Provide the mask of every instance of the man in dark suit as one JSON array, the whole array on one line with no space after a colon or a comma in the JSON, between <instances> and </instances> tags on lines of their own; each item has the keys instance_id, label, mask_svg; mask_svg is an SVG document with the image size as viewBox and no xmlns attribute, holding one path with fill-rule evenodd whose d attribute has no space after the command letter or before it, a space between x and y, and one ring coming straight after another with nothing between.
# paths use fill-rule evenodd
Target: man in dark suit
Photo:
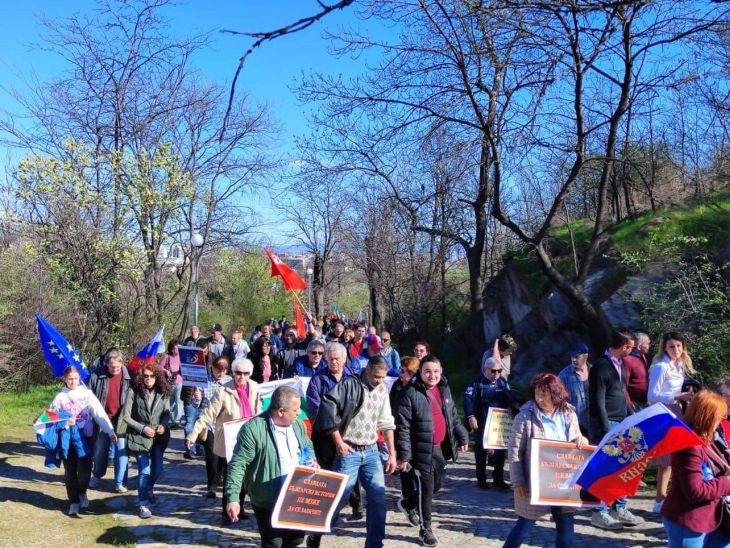
<instances>
[{"instance_id":1,"label":"man in dark suit","mask_svg":"<svg viewBox=\"0 0 730 548\"><path fill-rule=\"evenodd\" d=\"M627 332L617 331L611 334L608 347L603 355L595 359L589 373L589 398L591 442L597 445L609 430L619 423L631 413L630 402L627 392L626 375L622 360L631 353L634 345L633 335ZM621 498L612 504L611 511L605 505L592 513L592 524L600 528L610 530L620 530L625 525L636 525L644 522L643 518L633 515L626 507L628 502L626 498Z\"/></svg>"}]
</instances>

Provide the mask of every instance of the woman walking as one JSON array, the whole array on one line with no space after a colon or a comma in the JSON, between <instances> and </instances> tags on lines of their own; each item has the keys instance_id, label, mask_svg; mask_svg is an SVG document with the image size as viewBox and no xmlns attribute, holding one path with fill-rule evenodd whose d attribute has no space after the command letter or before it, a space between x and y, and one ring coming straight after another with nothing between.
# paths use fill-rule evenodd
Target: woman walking
<instances>
[{"instance_id":1,"label":"woman walking","mask_svg":"<svg viewBox=\"0 0 730 548\"><path fill-rule=\"evenodd\" d=\"M554 374L542 373L534 377L530 384L529 391L530 400L522 406L513 424L508 449L508 455L512 484L514 488L514 507L519 519L507 537L502 548L517 548L522 544L532 529L536 521L549 511L552 515L556 528L556 548L568 548L573 545L574 527L573 509L559 506L535 506L530 504L530 481L531 439L536 438L575 443L579 449L588 445L588 441L580 432L579 423L575 408L568 403L568 392L562 383Z\"/></svg>"},{"instance_id":2,"label":"woman walking","mask_svg":"<svg viewBox=\"0 0 730 548\"><path fill-rule=\"evenodd\" d=\"M86 386L80 385L80 373L76 367L70 366L65 369L63 376L65 386L60 393L55 396L50 406L53 411L65 411L71 414L71 418L66 423L65 428L70 429L69 436L70 442L67 449L62 451L61 456L64 468L64 481L70 505L68 515L77 516L80 510L89 507L87 491L91 474L93 454L91 439L93 432L93 423L96 422L104 433L108 435L114 444L118 441L110 420L96 396Z\"/></svg>"},{"instance_id":3,"label":"woman walking","mask_svg":"<svg viewBox=\"0 0 730 548\"><path fill-rule=\"evenodd\" d=\"M214 438L213 451L218 462L215 468L222 471L223 479L221 483L225 484L227 467L223 425L227 422L258 415L262 410L262 403L258 393L258 384L251 379L253 364L246 358L234 359L231 365L232 380L222 385L214 394L207 407L200 415L192 431L186 441L188 449L192 448L199 435L207 430L209 424L215 424L215 433L209 432L208 436ZM224 493L223 500L222 525L227 526L231 524L231 519L226 512L228 501ZM247 517L243 509L245 491L241 490L239 499L241 507L238 519ZM219 357L216 361L221 360L226 360Z\"/></svg>"},{"instance_id":4,"label":"woman walking","mask_svg":"<svg viewBox=\"0 0 730 548\"><path fill-rule=\"evenodd\" d=\"M133 389L129 391L122 413L120 432L126 430L128 451L136 456L138 471L138 502L140 518L149 518L152 514L149 508L150 503L154 503L155 497L153 489L162 471L163 455L169 441L170 403L170 388L163 370L154 364L143 364L134 381Z\"/></svg>"}]
</instances>

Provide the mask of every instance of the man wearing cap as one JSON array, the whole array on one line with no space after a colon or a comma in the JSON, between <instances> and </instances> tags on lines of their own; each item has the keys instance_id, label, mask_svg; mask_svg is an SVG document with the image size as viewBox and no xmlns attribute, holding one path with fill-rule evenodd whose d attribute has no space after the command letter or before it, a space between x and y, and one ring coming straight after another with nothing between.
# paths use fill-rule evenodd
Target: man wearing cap
<instances>
[{"instance_id":1,"label":"man wearing cap","mask_svg":"<svg viewBox=\"0 0 730 548\"><path fill-rule=\"evenodd\" d=\"M377 356L382 355L383 345L381 338L379 336L371 334L366 337L363 341L363 345L362 350L356 358L352 360L351 368L354 373L357 374L361 373L365 368L370 358Z\"/></svg>"},{"instance_id":2,"label":"man wearing cap","mask_svg":"<svg viewBox=\"0 0 730 548\"><path fill-rule=\"evenodd\" d=\"M570 354L571 364L567 366L560 372L558 376L565 386L569 394L569 403L575 407L579 422L581 433L585 436L589 436L589 385L588 380L590 368L588 361L588 346L583 342L578 342L571 347Z\"/></svg>"},{"instance_id":3,"label":"man wearing cap","mask_svg":"<svg viewBox=\"0 0 730 548\"><path fill-rule=\"evenodd\" d=\"M483 489L488 489L486 468L487 464L487 451L483 446L484 431L490 408L510 409L511 400L509 383L502 377L502 362L490 356L484 363L482 367L482 373L467 386L463 400L463 408L471 429L476 432L474 446L477 482L479 487ZM492 478L494 487L504 491L510 487L504 480L504 465L507 453L506 449L493 450L492 462L494 469Z\"/></svg>"},{"instance_id":4,"label":"man wearing cap","mask_svg":"<svg viewBox=\"0 0 730 548\"><path fill-rule=\"evenodd\" d=\"M229 339L223 335L221 325L218 322L211 327L211 335L209 339L209 352L212 356L212 360L220 356L226 357L230 365L234 358L232 345Z\"/></svg>"}]
</instances>

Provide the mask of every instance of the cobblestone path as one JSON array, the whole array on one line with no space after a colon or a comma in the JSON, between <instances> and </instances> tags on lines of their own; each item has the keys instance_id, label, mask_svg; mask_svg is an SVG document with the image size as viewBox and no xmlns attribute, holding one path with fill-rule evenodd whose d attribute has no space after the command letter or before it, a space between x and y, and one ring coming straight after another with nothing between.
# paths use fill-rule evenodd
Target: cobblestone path
<instances>
[{"instance_id":1,"label":"cobblestone path","mask_svg":"<svg viewBox=\"0 0 730 548\"><path fill-rule=\"evenodd\" d=\"M138 546L178 545L259 546L254 517L235 528L220 528L221 499L205 499L205 472L202 458L192 461L182 459L182 431L174 431L165 459L164 471L156 489L157 500L152 507L153 517L144 521L136 516L135 489L124 495L113 493L110 468L98 491L89 491L93 511L113 513L114 522L136 537ZM434 502L434 532L443 548L499 547L516 520L511 493L502 493L493 489L484 491L477 488L473 470L473 454L467 453L458 465L449 464L443 488ZM575 547L645 547L666 545L665 535L658 516L650 512L653 501L652 493L646 489L630 501L629 508L646 519L646 524L616 532L599 530L590 525L590 512L582 511L576 515ZM405 518L395 507L400 485L396 476L387 478L388 508L385 545L390 548L418 545L418 530L409 526ZM24 476L16 478L9 467L0 476L0 489L39 489L42 484L32 480L37 473L47 483L62 485L62 472L43 468L43 457L37 454L23 460ZM346 523L341 520L334 534L324 537L321 546L343 548L364 546L365 521ZM526 547L554 547L554 526L549 520L537 523ZM58 518L51 525L55 528L74 527L74 520L60 516L60 508ZM130 485L135 486L136 468L134 459L130 459ZM104 539L79 539L80 545L88 545ZM5 545L23 545L22 539L14 539ZM252 514L247 500L245 508Z\"/></svg>"}]
</instances>

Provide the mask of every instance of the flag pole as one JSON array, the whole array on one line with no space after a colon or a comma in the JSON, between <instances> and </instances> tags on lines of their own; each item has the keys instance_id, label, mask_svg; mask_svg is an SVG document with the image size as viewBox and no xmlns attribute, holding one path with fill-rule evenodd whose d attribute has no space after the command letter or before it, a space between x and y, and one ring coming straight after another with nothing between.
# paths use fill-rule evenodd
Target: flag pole
<instances>
[{"instance_id":1,"label":"flag pole","mask_svg":"<svg viewBox=\"0 0 730 548\"><path fill-rule=\"evenodd\" d=\"M296 300L305 312L311 316L312 316L311 312L304 306L298 295L296 291L292 291L292 293L294 296Z\"/></svg>"}]
</instances>

